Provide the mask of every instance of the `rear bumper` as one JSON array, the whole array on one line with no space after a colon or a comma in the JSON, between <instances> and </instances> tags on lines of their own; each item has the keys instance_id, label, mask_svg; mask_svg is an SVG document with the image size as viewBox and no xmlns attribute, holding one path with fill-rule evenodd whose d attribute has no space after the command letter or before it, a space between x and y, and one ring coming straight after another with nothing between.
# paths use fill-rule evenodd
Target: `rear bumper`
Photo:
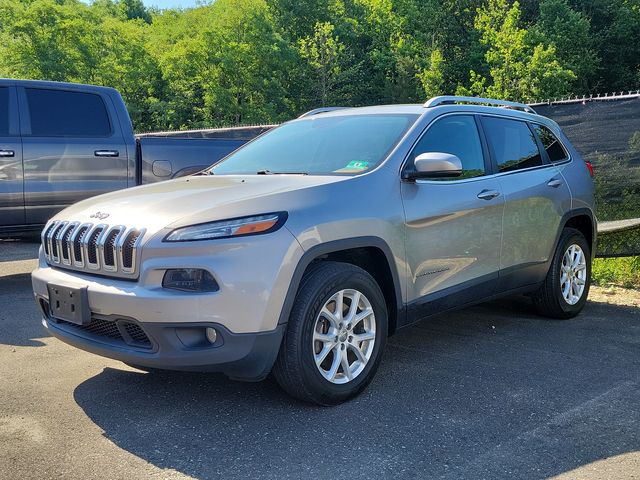
<instances>
[{"instance_id":1,"label":"rear bumper","mask_svg":"<svg viewBox=\"0 0 640 480\"><path fill-rule=\"evenodd\" d=\"M275 330L256 333L233 333L223 326L215 323L142 323L129 318L113 317L94 318L91 322L100 322L100 328L86 328L55 320L49 316L42 298L36 298L43 311L43 325L51 335L66 343L83 350L102 356L121 361L131 365L171 370L220 372L234 379L249 381L257 381L266 377L271 370L276 358L284 332L285 325L279 325ZM218 335L215 344L208 342L204 332L207 327L215 328ZM135 340L128 336L122 325L137 325ZM118 335L118 330L123 331L122 335Z\"/></svg>"}]
</instances>

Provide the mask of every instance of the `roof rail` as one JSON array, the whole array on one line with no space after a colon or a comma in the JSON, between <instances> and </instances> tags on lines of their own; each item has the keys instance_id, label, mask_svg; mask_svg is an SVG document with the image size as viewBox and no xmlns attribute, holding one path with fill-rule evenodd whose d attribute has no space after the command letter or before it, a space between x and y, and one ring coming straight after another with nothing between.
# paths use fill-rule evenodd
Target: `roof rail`
<instances>
[{"instance_id":1,"label":"roof rail","mask_svg":"<svg viewBox=\"0 0 640 480\"><path fill-rule=\"evenodd\" d=\"M303 118L316 115L319 114L333 111L338 110L349 108L350 107L321 107L309 111L299 116L298 118Z\"/></svg>"},{"instance_id":2,"label":"roof rail","mask_svg":"<svg viewBox=\"0 0 640 480\"><path fill-rule=\"evenodd\" d=\"M438 96L430 99L423 106L427 108L440 105L456 103L483 104L521 110L528 113L537 114L530 106L522 103L501 100L477 97L457 96Z\"/></svg>"}]
</instances>

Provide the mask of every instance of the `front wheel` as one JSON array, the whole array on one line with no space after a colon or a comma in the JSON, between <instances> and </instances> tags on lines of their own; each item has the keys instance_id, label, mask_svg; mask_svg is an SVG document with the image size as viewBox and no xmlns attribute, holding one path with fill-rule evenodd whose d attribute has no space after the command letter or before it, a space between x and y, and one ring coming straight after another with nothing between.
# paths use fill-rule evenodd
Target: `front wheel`
<instances>
[{"instance_id":1,"label":"front wheel","mask_svg":"<svg viewBox=\"0 0 640 480\"><path fill-rule=\"evenodd\" d=\"M283 389L293 396L303 400L323 405L336 405L353 397L366 387L373 377L380 361L387 334L387 311L384 296L374 278L364 270L354 265L336 262L323 262L310 269L303 278L292 311L285 336L273 370L274 376Z\"/></svg>"},{"instance_id":2,"label":"front wheel","mask_svg":"<svg viewBox=\"0 0 640 480\"><path fill-rule=\"evenodd\" d=\"M583 234L578 230L571 228L566 228L562 234L548 273L543 285L533 297L534 303L539 313L545 316L558 319L567 319L576 316L583 308L586 302L590 286L591 270L591 250Z\"/></svg>"}]
</instances>

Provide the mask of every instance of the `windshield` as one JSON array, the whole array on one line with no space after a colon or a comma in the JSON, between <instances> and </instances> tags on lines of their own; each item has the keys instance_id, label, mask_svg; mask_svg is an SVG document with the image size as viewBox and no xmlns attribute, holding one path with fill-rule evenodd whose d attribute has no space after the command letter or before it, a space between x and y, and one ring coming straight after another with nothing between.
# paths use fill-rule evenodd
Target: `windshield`
<instances>
[{"instance_id":1,"label":"windshield","mask_svg":"<svg viewBox=\"0 0 640 480\"><path fill-rule=\"evenodd\" d=\"M233 153L210 170L214 175L238 174L266 174L295 173L316 175L333 174L353 175L371 170L383 161L402 136L418 117L418 115L398 114L382 114L378 115L350 115L327 117L313 117L284 124L260 137Z\"/></svg>"}]
</instances>

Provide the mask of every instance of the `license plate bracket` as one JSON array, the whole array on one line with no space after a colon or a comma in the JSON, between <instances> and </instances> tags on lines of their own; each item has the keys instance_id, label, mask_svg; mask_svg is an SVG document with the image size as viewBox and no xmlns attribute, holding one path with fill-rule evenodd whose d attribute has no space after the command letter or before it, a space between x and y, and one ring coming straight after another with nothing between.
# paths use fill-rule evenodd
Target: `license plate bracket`
<instances>
[{"instance_id":1,"label":"license plate bracket","mask_svg":"<svg viewBox=\"0 0 640 480\"><path fill-rule=\"evenodd\" d=\"M88 301L87 287L82 287L54 284L47 284L49 295L49 303L51 314L55 319L61 320L79 325L85 325L91 322L91 316Z\"/></svg>"}]
</instances>

